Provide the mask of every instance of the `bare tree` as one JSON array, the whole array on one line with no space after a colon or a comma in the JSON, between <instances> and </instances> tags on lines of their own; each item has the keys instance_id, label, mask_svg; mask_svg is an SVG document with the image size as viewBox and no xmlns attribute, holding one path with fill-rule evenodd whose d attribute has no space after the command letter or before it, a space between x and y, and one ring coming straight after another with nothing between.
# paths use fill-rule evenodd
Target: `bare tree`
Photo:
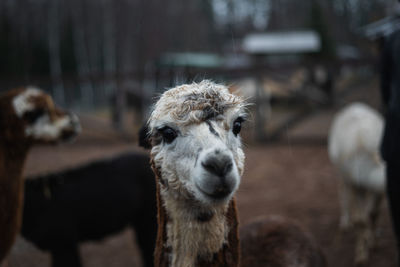
<instances>
[{"instance_id":1,"label":"bare tree","mask_svg":"<svg viewBox=\"0 0 400 267\"><path fill-rule=\"evenodd\" d=\"M103 28L103 53L104 63L105 85L106 92L112 92L114 95L113 125L120 131L123 131L123 117L125 102L125 94L122 87L117 86L116 77L117 66L116 57L116 42L115 21L113 5L113 0L102 0L102 10L104 27Z\"/></svg>"},{"instance_id":2,"label":"bare tree","mask_svg":"<svg viewBox=\"0 0 400 267\"><path fill-rule=\"evenodd\" d=\"M77 64L78 75L83 101L87 106L92 107L94 103L93 102L94 92L92 84L89 76L90 74L89 59L87 51L87 46L85 32L84 16L83 9L83 3L80 1L71 1L71 16L73 25L74 45Z\"/></svg>"},{"instance_id":3,"label":"bare tree","mask_svg":"<svg viewBox=\"0 0 400 267\"><path fill-rule=\"evenodd\" d=\"M49 59L50 71L53 87L54 97L58 103L64 104L65 102L64 88L62 78L62 71L60 53L60 42L59 19L59 0L53 0L49 2L48 11L48 29L47 33L48 37L49 53Z\"/></svg>"}]
</instances>

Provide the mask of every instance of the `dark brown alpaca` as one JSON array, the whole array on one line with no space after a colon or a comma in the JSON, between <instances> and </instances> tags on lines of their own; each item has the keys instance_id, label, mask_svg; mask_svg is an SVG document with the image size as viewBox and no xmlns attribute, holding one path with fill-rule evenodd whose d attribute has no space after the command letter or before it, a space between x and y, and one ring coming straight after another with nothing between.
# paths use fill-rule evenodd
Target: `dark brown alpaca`
<instances>
[{"instance_id":1,"label":"dark brown alpaca","mask_svg":"<svg viewBox=\"0 0 400 267\"><path fill-rule=\"evenodd\" d=\"M50 96L35 88L21 88L8 91L0 96L0 264L7 255L20 229L21 223L23 196L23 186L22 173L27 154L32 145L39 143L55 143L63 140L67 140L76 135L79 130L79 126L77 118L66 113L56 108Z\"/></svg>"},{"instance_id":2,"label":"dark brown alpaca","mask_svg":"<svg viewBox=\"0 0 400 267\"><path fill-rule=\"evenodd\" d=\"M325 258L321 250L317 245L311 235L304 230L296 223L279 216L262 216L243 226L240 230L242 259L241 266L264 267L285 267L290 266L319 267L326 266Z\"/></svg>"},{"instance_id":3,"label":"dark brown alpaca","mask_svg":"<svg viewBox=\"0 0 400 267\"><path fill-rule=\"evenodd\" d=\"M244 155L239 134L242 123L245 119L245 105L240 98L229 93L226 87L208 81L204 81L198 84L182 85L165 92L156 104L149 120L149 134L152 148L151 153L151 165L156 176L158 213L158 233L155 252L155 266L162 267L226 266L235 267L240 266L240 247L238 231L238 219L234 195L239 185L244 166ZM296 249L288 251L282 250L278 256L284 265L265 265L266 266L292 266L319 267L324 265L285 265L302 257L303 250ZM267 242L259 243L259 250L254 252L261 258L270 253L274 240L269 238ZM294 239L296 231L287 237L293 244L297 242L311 242L308 238ZM281 228L283 232L291 230L290 224L286 224ZM247 262L248 255L242 254L243 262Z\"/></svg>"}]
</instances>

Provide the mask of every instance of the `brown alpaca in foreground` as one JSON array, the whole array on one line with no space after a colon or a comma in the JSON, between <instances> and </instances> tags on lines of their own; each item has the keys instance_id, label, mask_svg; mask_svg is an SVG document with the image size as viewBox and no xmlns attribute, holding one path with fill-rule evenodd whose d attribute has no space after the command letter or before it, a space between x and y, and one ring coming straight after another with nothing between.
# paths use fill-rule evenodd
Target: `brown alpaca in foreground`
<instances>
[{"instance_id":1,"label":"brown alpaca in foreground","mask_svg":"<svg viewBox=\"0 0 400 267\"><path fill-rule=\"evenodd\" d=\"M240 254L240 247L238 229L238 218L234 195L239 186L244 167L244 154L241 147L240 135L241 125L246 118L245 105L242 99L229 93L227 87L206 80L198 84L182 85L165 92L156 104L149 120L149 135L152 147L151 154L151 164L156 176L158 212L158 233L155 254L155 266L163 267L172 266L177 267L208 266L240 266L240 255L246 264L249 256L260 260L274 257L275 261L268 261L264 266L299 266L317 267L324 266L324 260L320 251L309 237L286 220L279 220L279 228L257 227L249 228L256 230L256 236L264 236L263 240L244 238L244 242L258 242L258 251L247 250L258 255ZM267 235L278 233L286 243L279 243ZM279 253L273 256L276 251L270 248L280 246ZM265 220L260 224L265 226L271 222ZM252 234L244 229L243 235Z\"/></svg>"},{"instance_id":2,"label":"brown alpaca in foreground","mask_svg":"<svg viewBox=\"0 0 400 267\"><path fill-rule=\"evenodd\" d=\"M76 135L80 129L77 117L66 113L55 107L51 97L43 92L34 88L30 87L11 90L1 95L0 96L0 264L7 255L20 229L21 223L23 196L23 182L22 175L24 163L28 152L32 145L40 143L55 143L68 140Z\"/></svg>"}]
</instances>

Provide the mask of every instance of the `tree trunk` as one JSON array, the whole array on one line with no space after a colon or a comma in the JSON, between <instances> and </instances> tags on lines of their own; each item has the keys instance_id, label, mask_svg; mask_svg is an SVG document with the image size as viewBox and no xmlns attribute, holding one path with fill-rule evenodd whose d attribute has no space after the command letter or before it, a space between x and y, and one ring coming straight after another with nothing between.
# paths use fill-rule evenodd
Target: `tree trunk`
<instances>
[{"instance_id":1,"label":"tree trunk","mask_svg":"<svg viewBox=\"0 0 400 267\"><path fill-rule=\"evenodd\" d=\"M48 13L48 32L49 58L50 71L53 88L54 97L57 103L61 104L65 104L65 100L64 89L62 78L62 71L60 53L60 43L59 20L59 0L53 0L49 2Z\"/></svg>"},{"instance_id":2,"label":"tree trunk","mask_svg":"<svg viewBox=\"0 0 400 267\"><path fill-rule=\"evenodd\" d=\"M87 31L88 56L90 65L90 71L93 76L92 82L99 100L103 101L99 104L108 104L104 87L104 81L101 76L103 69L103 53L102 49L103 43L103 29L104 25L98 22L103 20L102 13L102 5L97 2L92 1L88 3L88 10L92 11L86 16L88 24Z\"/></svg>"},{"instance_id":3,"label":"tree trunk","mask_svg":"<svg viewBox=\"0 0 400 267\"><path fill-rule=\"evenodd\" d=\"M114 95L113 112L113 124L116 129L122 132L123 130L123 117L125 100L125 96L123 88L117 86L116 79L116 43L115 24L115 20L113 12L113 2L109 0L102 0L103 8L103 21L104 25L103 44L104 71L105 77L105 86L106 92L110 93Z\"/></svg>"},{"instance_id":4,"label":"tree trunk","mask_svg":"<svg viewBox=\"0 0 400 267\"><path fill-rule=\"evenodd\" d=\"M82 99L84 104L89 108L93 107L94 101L93 97L94 97L93 87L89 75L90 74L89 67L89 60L86 46L85 31L85 27L83 17L83 9L81 1L75 1L72 7L71 11L73 27L74 46L77 64L79 84L80 84Z\"/></svg>"}]
</instances>

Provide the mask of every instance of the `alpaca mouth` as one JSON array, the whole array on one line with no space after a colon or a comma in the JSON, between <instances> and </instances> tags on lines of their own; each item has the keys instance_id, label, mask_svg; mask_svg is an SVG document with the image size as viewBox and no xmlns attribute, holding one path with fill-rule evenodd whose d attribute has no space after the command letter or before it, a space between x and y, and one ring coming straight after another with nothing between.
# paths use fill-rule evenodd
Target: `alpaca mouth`
<instances>
[{"instance_id":1,"label":"alpaca mouth","mask_svg":"<svg viewBox=\"0 0 400 267\"><path fill-rule=\"evenodd\" d=\"M70 130L66 130L62 131L61 136L61 140L64 142L71 142L75 139L78 134L78 132L77 131L73 129L68 129Z\"/></svg>"},{"instance_id":2,"label":"alpaca mouth","mask_svg":"<svg viewBox=\"0 0 400 267\"><path fill-rule=\"evenodd\" d=\"M232 190L226 185L221 185L219 186L211 192L207 192L200 187L201 186L196 185L196 187L202 194L211 199L216 201L220 201L224 200L228 197L229 197L232 192Z\"/></svg>"}]
</instances>

